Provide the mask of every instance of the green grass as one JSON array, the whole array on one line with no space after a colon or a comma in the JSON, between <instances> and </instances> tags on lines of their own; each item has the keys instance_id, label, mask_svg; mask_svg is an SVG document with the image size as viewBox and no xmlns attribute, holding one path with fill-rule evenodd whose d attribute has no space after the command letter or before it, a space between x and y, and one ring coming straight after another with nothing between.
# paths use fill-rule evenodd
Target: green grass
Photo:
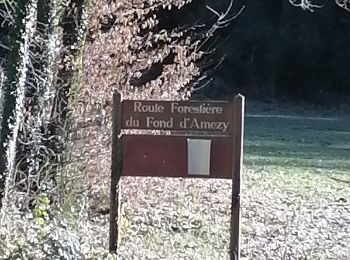
<instances>
[{"instance_id":1,"label":"green grass","mask_svg":"<svg viewBox=\"0 0 350 260\"><path fill-rule=\"evenodd\" d=\"M246 118L245 147L245 164L251 166L265 166L298 167L322 169L332 170L338 172L344 172L350 168L350 119L325 119L293 117L248 117Z\"/></svg>"}]
</instances>

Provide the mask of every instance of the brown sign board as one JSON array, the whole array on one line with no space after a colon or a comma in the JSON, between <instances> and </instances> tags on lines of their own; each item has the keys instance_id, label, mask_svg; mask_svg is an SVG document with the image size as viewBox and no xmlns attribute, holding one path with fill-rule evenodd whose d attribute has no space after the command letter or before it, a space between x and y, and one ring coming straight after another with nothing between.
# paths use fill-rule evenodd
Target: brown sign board
<instances>
[{"instance_id":1,"label":"brown sign board","mask_svg":"<svg viewBox=\"0 0 350 260\"><path fill-rule=\"evenodd\" d=\"M230 232L230 260L240 260L240 214L241 181L243 154L244 106L244 97L240 95L236 96L232 102L194 101L153 101L127 100L121 101L120 93L114 93L113 98L113 112L112 165L110 200L110 221L109 248L111 252L116 252L118 237L118 212L119 204L118 195L119 191L118 187L121 176L177 177L190 177L232 179L231 227ZM172 130L181 132L181 136L177 135L122 135L122 129Z\"/></svg>"},{"instance_id":2,"label":"brown sign board","mask_svg":"<svg viewBox=\"0 0 350 260\"><path fill-rule=\"evenodd\" d=\"M232 130L233 106L233 102L195 101L151 101L129 100L122 101L122 129L139 129L162 130L195 131L210 132L225 135L231 134Z\"/></svg>"},{"instance_id":3,"label":"brown sign board","mask_svg":"<svg viewBox=\"0 0 350 260\"><path fill-rule=\"evenodd\" d=\"M206 176L200 175L192 175L188 174L188 156L187 143L188 137L184 136L145 135L124 135L122 138L123 154L123 176L140 176L163 177L188 177L217 178L232 179L233 155L233 149L232 138L228 137L221 137L211 138L211 143L210 156L211 160L210 165L210 175Z\"/></svg>"}]
</instances>

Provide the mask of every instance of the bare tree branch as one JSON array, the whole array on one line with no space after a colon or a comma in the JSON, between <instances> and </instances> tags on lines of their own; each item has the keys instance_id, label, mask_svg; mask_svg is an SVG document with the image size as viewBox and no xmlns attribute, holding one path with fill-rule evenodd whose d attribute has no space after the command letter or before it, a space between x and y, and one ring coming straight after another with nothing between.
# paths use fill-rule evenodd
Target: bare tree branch
<instances>
[{"instance_id":1,"label":"bare tree branch","mask_svg":"<svg viewBox=\"0 0 350 260\"><path fill-rule=\"evenodd\" d=\"M337 5L342 8L345 9L345 10L350 12L350 0L335 0Z\"/></svg>"},{"instance_id":2,"label":"bare tree branch","mask_svg":"<svg viewBox=\"0 0 350 260\"><path fill-rule=\"evenodd\" d=\"M233 2L233 0L231 0L229 5L225 12L220 14L215 10L207 5L206 7L217 16L218 16L218 19L206 33L206 37L201 43L198 47L198 50L201 50L202 48L214 34L218 29L224 28L228 26L230 22L238 17L243 11L245 7L246 6L242 6L242 7L236 14L231 17L227 17L229 13L232 8Z\"/></svg>"},{"instance_id":3,"label":"bare tree branch","mask_svg":"<svg viewBox=\"0 0 350 260\"><path fill-rule=\"evenodd\" d=\"M290 4L296 7L299 7L303 9L303 10L307 10L311 12L314 12L315 9L319 9L323 7L323 5L319 5L315 4L312 3L311 0L289 0Z\"/></svg>"}]
</instances>

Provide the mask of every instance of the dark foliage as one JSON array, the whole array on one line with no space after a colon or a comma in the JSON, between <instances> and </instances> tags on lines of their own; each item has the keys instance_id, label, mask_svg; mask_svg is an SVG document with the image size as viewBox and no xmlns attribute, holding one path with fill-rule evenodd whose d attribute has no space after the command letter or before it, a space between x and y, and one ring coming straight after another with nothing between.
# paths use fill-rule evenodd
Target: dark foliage
<instances>
[{"instance_id":1,"label":"dark foliage","mask_svg":"<svg viewBox=\"0 0 350 260\"><path fill-rule=\"evenodd\" d=\"M238 91L250 97L261 99L268 99L273 98L291 100L301 100L319 104L328 104L335 101L348 101L350 97L350 78L348 74L348 63L350 59L350 13L336 5L334 1L328 1L324 7L311 12L292 6L288 1L282 0L276 2L271 0L263 1L242 1L235 1L236 8L245 5L245 10L226 30L220 31L222 38L230 37L219 50L224 52L227 56L221 69L215 76L213 86L203 89L200 94L213 98L229 95ZM226 1L207 1L208 5L223 9ZM202 15L210 16L210 12L200 8L203 4L197 2L196 12L202 12Z\"/></svg>"}]
</instances>

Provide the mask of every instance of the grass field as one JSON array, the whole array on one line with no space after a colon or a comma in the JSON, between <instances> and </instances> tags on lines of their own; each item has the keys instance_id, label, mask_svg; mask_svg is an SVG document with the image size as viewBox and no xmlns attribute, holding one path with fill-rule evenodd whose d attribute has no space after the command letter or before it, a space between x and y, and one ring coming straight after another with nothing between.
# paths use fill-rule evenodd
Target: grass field
<instances>
[{"instance_id":1,"label":"grass field","mask_svg":"<svg viewBox=\"0 0 350 260\"><path fill-rule=\"evenodd\" d=\"M319 118L313 117L283 116L251 116L246 118L245 164L255 166L259 165L268 166L300 167L311 168L315 170L325 169L338 171L345 171L350 169L350 120L345 118Z\"/></svg>"},{"instance_id":2,"label":"grass field","mask_svg":"<svg viewBox=\"0 0 350 260\"><path fill-rule=\"evenodd\" d=\"M350 259L350 121L347 117L337 118L333 117L323 118L300 116L291 116L251 115L246 117L246 125L242 204L242 222L241 251L243 259ZM119 259L228 259L229 223L231 189L230 181L206 180L138 178L124 178L122 185L122 214L120 230ZM105 231L95 235L95 239L106 241Z\"/></svg>"},{"instance_id":3,"label":"grass field","mask_svg":"<svg viewBox=\"0 0 350 260\"><path fill-rule=\"evenodd\" d=\"M345 118L329 118L270 116L253 116L246 119L245 165L246 165L244 210L243 219L244 225L242 246L244 255L252 259L350 259L350 132L350 121Z\"/></svg>"}]
</instances>

